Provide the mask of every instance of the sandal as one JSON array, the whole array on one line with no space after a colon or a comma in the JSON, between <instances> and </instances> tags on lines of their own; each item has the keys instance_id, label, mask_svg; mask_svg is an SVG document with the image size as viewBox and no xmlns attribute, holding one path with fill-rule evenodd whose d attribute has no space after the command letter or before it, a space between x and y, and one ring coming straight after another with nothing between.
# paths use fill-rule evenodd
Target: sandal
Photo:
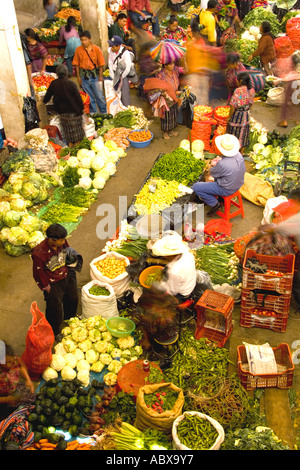
<instances>
[{"instance_id":1,"label":"sandal","mask_svg":"<svg viewBox=\"0 0 300 470\"><path fill-rule=\"evenodd\" d=\"M288 125L286 121L281 121L283 122L280 122L276 125L279 127L287 128Z\"/></svg>"}]
</instances>

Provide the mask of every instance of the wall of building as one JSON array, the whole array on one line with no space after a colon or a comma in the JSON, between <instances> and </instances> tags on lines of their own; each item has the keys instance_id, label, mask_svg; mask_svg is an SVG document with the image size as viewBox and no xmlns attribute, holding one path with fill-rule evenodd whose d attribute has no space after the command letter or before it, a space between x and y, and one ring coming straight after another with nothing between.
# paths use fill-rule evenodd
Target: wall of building
<instances>
[{"instance_id":1,"label":"wall of building","mask_svg":"<svg viewBox=\"0 0 300 470\"><path fill-rule=\"evenodd\" d=\"M43 0L14 0L14 4L17 16L18 24L21 33L27 28L30 27L36 27L40 25L46 18L46 14L43 8Z\"/></svg>"}]
</instances>

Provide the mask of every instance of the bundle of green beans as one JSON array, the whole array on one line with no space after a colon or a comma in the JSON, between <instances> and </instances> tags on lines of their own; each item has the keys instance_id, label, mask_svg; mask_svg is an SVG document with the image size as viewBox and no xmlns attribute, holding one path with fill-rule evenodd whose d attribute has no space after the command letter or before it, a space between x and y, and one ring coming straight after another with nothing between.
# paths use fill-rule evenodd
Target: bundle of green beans
<instances>
[{"instance_id":1,"label":"bundle of green beans","mask_svg":"<svg viewBox=\"0 0 300 470\"><path fill-rule=\"evenodd\" d=\"M211 448L215 442L218 436L218 433L216 429L213 425L208 419L200 417L199 415L185 414L183 419L179 423L177 427L177 435L181 443L190 449L195 450L207 450Z\"/></svg>"},{"instance_id":2,"label":"bundle of green beans","mask_svg":"<svg viewBox=\"0 0 300 470\"><path fill-rule=\"evenodd\" d=\"M196 339L190 329L186 328L181 330L181 334L179 344L181 354L176 354L173 359L172 366L164 371L164 380L172 383L185 390L189 390L191 381L195 385L200 386L201 382L205 383L210 377L225 377L227 374L227 369L229 361L229 354L227 349L217 347L214 343L210 343L204 338Z\"/></svg>"}]
</instances>

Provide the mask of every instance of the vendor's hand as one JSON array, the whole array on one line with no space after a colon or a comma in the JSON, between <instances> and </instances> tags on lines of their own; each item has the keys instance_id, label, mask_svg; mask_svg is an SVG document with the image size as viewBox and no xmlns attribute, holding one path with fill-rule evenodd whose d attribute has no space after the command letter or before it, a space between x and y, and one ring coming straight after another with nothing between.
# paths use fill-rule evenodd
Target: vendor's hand
<instances>
[{"instance_id":1,"label":"vendor's hand","mask_svg":"<svg viewBox=\"0 0 300 470\"><path fill-rule=\"evenodd\" d=\"M251 54L248 58L248 61L252 61L253 60L253 56Z\"/></svg>"},{"instance_id":2,"label":"vendor's hand","mask_svg":"<svg viewBox=\"0 0 300 470\"><path fill-rule=\"evenodd\" d=\"M32 384L31 380L26 381L25 383L27 387L30 391L32 394L36 391L35 390L33 383Z\"/></svg>"},{"instance_id":3,"label":"vendor's hand","mask_svg":"<svg viewBox=\"0 0 300 470\"><path fill-rule=\"evenodd\" d=\"M219 156L217 157L212 160L211 161L211 166L214 166L223 158Z\"/></svg>"},{"instance_id":4,"label":"vendor's hand","mask_svg":"<svg viewBox=\"0 0 300 470\"><path fill-rule=\"evenodd\" d=\"M51 286L49 285L47 286L43 289L43 290L48 293L50 292Z\"/></svg>"}]
</instances>

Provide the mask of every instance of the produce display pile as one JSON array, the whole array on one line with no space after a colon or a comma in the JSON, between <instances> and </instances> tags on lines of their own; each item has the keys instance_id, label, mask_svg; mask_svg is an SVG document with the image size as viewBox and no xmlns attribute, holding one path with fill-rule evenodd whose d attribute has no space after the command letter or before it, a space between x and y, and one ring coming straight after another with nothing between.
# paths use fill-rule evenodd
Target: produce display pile
<instances>
[{"instance_id":1,"label":"produce display pile","mask_svg":"<svg viewBox=\"0 0 300 470\"><path fill-rule=\"evenodd\" d=\"M288 134L280 135L277 130L269 131L260 124L256 122L253 118L251 118L250 137L250 143L247 149L247 153L252 161L252 165L256 175L270 182L274 188L277 182L281 182L284 170L284 165L287 161L292 162L291 167L295 169L294 176L290 181L285 190L287 193L291 187L297 183L298 179L297 171L300 160L299 150L300 126L295 126Z\"/></svg>"},{"instance_id":2,"label":"produce display pile","mask_svg":"<svg viewBox=\"0 0 300 470\"><path fill-rule=\"evenodd\" d=\"M41 27L33 29L38 35L41 41L45 43L49 43L53 41L58 41L61 27L66 24L69 16L73 16L75 19L78 26L82 25L81 24L81 16L76 0L73 0L74 8L70 8L68 2L64 8L61 4L61 9L55 15L53 19L49 19L44 22Z\"/></svg>"}]
</instances>

